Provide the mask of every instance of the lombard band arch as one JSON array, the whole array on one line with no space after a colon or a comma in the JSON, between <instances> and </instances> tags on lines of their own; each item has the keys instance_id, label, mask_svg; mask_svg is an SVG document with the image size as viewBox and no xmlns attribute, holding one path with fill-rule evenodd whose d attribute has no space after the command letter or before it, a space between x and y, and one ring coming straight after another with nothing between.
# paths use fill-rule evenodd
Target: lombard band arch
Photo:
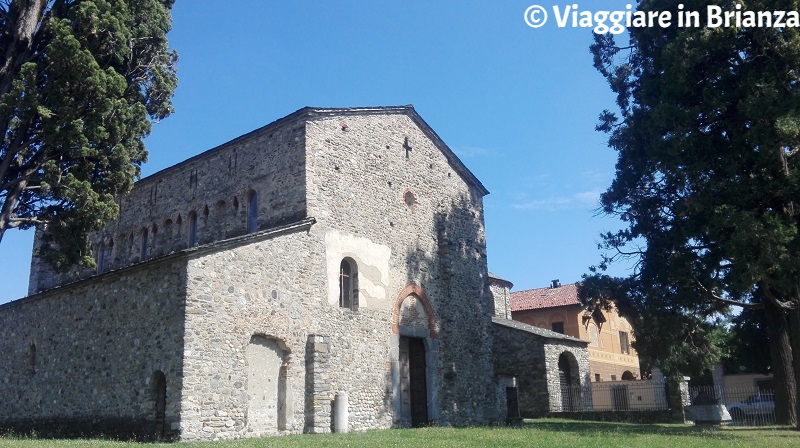
<instances>
[{"instance_id":1,"label":"lombard band arch","mask_svg":"<svg viewBox=\"0 0 800 448\"><path fill-rule=\"evenodd\" d=\"M427 321L430 338L438 338L437 320L430 302L422 287L413 282L411 282L402 289L398 295L393 306L392 313L392 326L391 328L392 334L400 334L400 324L401 308L403 303L406 298L412 295L416 297L422 305L427 316Z\"/></svg>"}]
</instances>

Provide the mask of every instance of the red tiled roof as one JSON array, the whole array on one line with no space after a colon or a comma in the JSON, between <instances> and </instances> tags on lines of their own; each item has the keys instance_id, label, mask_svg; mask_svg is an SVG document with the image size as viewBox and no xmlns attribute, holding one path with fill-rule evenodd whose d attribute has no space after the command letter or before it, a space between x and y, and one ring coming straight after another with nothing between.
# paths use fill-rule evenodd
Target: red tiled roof
<instances>
[{"instance_id":1,"label":"red tiled roof","mask_svg":"<svg viewBox=\"0 0 800 448\"><path fill-rule=\"evenodd\" d=\"M554 288L539 288L515 292L510 293L511 311L521 311L572 305L580 305L576 284L569 284Z\"/></svg>"}]
</instances>

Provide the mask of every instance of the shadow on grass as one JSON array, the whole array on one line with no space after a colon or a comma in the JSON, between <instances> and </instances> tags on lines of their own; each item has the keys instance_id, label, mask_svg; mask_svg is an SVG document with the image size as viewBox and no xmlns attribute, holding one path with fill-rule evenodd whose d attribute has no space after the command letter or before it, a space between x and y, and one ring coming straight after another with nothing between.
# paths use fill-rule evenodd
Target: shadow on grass
<instances>
[{"instance_id":1,"label":"shadow on grass","mask_svg":"<svg viewBox=\"0 0 800 448\"><path fill-rule=\"evenodd\" d=\"M543 419L539 420L527 420L522 427L526 428L562 432L570 432L580 435L587 435L601 433L607 433L635 435L697 436L713 431L718 437L728 435L732 438L745 432L768 433L774 437L800 437L800 432L793 431L791 427L780 426L764 427L718 427L696 426L677 424L650 424L586 421L578 421L554 419Z\"/></svg>"}]
</instances>

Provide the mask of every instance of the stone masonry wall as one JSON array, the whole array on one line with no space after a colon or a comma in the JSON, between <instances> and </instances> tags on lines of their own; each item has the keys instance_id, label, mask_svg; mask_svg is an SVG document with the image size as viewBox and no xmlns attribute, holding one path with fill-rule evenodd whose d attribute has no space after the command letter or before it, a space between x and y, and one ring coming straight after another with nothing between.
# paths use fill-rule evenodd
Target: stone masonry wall
<instances>
[{"instance_id":1,"label":"stone masonry wall","mask_svg":"<svg viewBox=\"0 0 800 448\"><path fill-rule=\"evenodd\" d=\"M489 276L489 285L490 291L494 304L494 316L506 319L511 319L512 317L510 302L510 283L504 280L495 278Z\"/></svg>"},{"instance_id":2,"label":"stone masonry wall","mask_svg":"<svg viewBox=\"0 0 800 448\"><path fill-rule=\"evenodd\" d=\"M573 383L574 391L579 391L580 396L573 397L573 406L575 411L584 411L592 409L592 399L591 394L583 393L584 387L590 384L590 369L586 345L583 341L577 340L573 342L562 340L557 343L545 345L545 363L547 374L548 389L550 396L550 412L568 411L567 406L563 405L562 386L559 376L559 357L566 353L577 381Z\"/></svg>"},{"instance_id":3,"label":"stone masonry wall","mask_svg":"<svg viewBox=\"0 0 800 448\"><path fill-rule=\"evenodd\" d=\"M125 267L142 261L142 254L146 251L146 258L154 258L190 247L190 234L195 226L195 246L248 233L247 223L251 194L257 193L257 228L262 229L305 217L305 190L304 125L290 116L136 182L133 192L119 199L120 215L118 219L107 224L104 230L91 236L98 270L77 270L64 275L55 273L44 263L34 256L32 263L29 294L102 272Z\"/></svg>"},{"instance_id":4,"label":"stone masonry wall","mask_svg":"<svg viewBox=\"0 0 800 448\"><path fill-rule=\"evenodd\" d=\"M85 315L96 307L65 314L84 326L74 333L78 342L106 337L105 345L89 350L93 357L128 349L141 359L122 367L121 384L129 392L136 376L126 370L145 371L142 365L164 356L170 425L183 440L224 439L299 432L324 432L332 413L325 414L325 402L339 392L348 393L350 430L411 425L409 415L399 413L399 338L421 337L425 347L428 419L439 424L487 423L501 418L492 370L491 321L494 305L488 289L482 197L486 190L410 107L357 110L303 110L139 182L133 195L121 201L122 216L95 237L98 250L108 250L100 268L117 270L52 292L53 299L109 301L115 305L89 324ZM32 292L74 280L75 276L53 276L36 260L31 275ZM341 260L351 262L354 291L350 307L340 307L338 295ZM405 302L411 290L425 317L411 327L397 324L398 307ZM144 418L147 404L138 408L134 399L123 399L111 413L123 419ZM106 384L103 379L88 379L67 402L90 413L107 412L104 407L81 406L86 387ZM176 327L161 331L157 322L134 311L149 302ZM247 199L253 190L258 193L258 229L247 228ZM189 215L198 217L198 248L171 255L189 247ZM160 309L170 296L180 298L178 308ZM146 234L148 263L123 269L140 261ZM276 378L252 371L247 356ZM55 407L52 416L69 415L71 409ZM65 362L62 369L82 369L80 362ZM181 377L180 390L170 389L172 377ZM183 343L163 343L180 333ZM115 402L123 390L101 398ZM139 332L157 343L145 346Z\"/></svg>"},{"instance_id":5,"label":"stone masonry wall","mask_svg":"<svg viewBox=\"0 0 800 448\"><path fill-rule=\"evenodd\" d=\"M307 124L307 154L308 210L318 221L310 233L320 237L332 231L347 233L389 249L388 276L382 286L386 300L372 300L371 309L390 311L403 288L412 283L420 285L429 299L440 331L435 339L428 336L426 346L437 358L428 359L428 416L438 423L460 425L472 422L486 422L498 418L491 372L490 322L493 306L487 287L486 253L482 198L486 191L463 167L432 131L408 107L396 110L313 117ZM397 337L390 342L389 352L393 387L398 382ZM344 373L350 370L347 360L332 357L331 363ZM411 423L397 415L394 424L406 425Z\"/></svg>"},{"instance_id":6,"label":"stone masonry wall","mask_svg":"<svg viewBox=\"0 0 800 448\"><path fill-rule=\"evenodd\" d=\"M545 339L536 335L516 329L494 324L492 337L494 372L496 376L515 377L518 393L520 416L527 418L537 417L548 414L549 409L549 394L547 388L547 373L545 369L544 350ZM504 400L500 405L505 406Z\"/></svg>"},{"instance_id":7,"label":"stone masonry wall","mask_svg":"<svg viewBox=\"0 0 800 448\"><path fill-rule=\"evenodd\" d=\"M330 405L336 392L347 391L349 395L351 429L385 428L391 425L391 411L387 394L386 364L391 316L386 311L362 309L357 312L328 305L325 293L325 271L323 242L304 231L292 233L200 256L189 262L185 364L186 385L184 391L182 436L184 440L203 439L223 439L303 432L326 432L312 419L307 421L308 413L322 413L316 421L330 419ZM245 347L254 334L277 340L286 349L287 392L286 425L276 432L259 433L248 419L248 400L258 391L247 389ZM307 371L308 356L318 356L319 367L324 366L324 377L314 377L315 371ZM305 409L316 404L321 409Z\"/></svg>"},{"instance_id":8,"label":"stone masonry wall","mask_svg":"<svg viewBox=\"0 0 800 448\"><path fill-rule=\"evenodd\" d=\"M186 280L181 259L174 257L130 270L123 275L112 273L0 306L0 393L0 427L23 431L35 429L40 436L71 434L146 437L153 434L156 404L154 374L160 370L166 377L165 436L175 436L180 416L183 340L183 294Z\"/></svg>"}]
</instances>

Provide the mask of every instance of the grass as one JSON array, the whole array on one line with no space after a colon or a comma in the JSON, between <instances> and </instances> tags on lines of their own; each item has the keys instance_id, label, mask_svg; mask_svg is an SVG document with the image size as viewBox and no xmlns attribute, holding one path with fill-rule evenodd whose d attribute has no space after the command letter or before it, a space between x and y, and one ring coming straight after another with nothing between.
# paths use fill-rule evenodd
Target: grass
<instances>
[{"instance_id":1,"label":"grass","mask_svg":"<svg viewBox=\"0 0 800 448\"><path fill-rule=\"evenodd\" d=\"M523 427L429 428L406 430L382 430L347 434L313 435L304 435L216 442L198 442L170 444L142 444L102 440L41 440L21 437L0 437L0 448L147 448L151 447L190 448L343 447L399 447L403 448L422 447L543 447L547 448L568 447L605 447L624 448L629 447L664 448L767 447L771 448L800 447L800 432L778 427L765 428L741 427L734 428L708 429L672 424L640 424L576 421L556 419L544 419L527 422Z\"/></svg>"}]
</instances>

